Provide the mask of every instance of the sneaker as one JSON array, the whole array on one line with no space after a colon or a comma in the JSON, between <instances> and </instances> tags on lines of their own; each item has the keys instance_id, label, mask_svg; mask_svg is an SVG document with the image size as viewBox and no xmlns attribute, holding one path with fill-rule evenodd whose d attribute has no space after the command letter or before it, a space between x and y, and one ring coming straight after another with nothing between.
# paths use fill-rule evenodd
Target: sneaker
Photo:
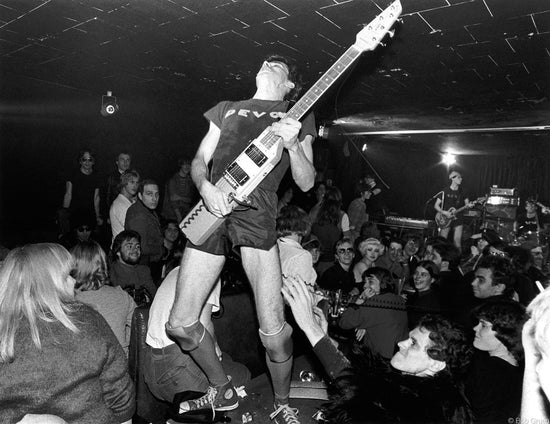
<instances>
[{"instance_id":1,"label":"sneaker","mask_svg":"<svg viewBox=\"0 0 550 424\"><path fill-rule=\"evenodd\" d=\"M275 421L276 424L300 424L300 423L297 417L298 415L298 409L292 408L287 404L280 405L275 405L275 411L270 415L270 419Z\"/></svg>"},{"instance_id":2,"label":"sneaker","mask_svg":"<svg viewBox=\"0 0 550 424\"><path fill-rule=\"evenodd\" d=\"M228 411L236 409L239 405L238 395L230 380L228 382L220 387L214 387L210 386L206 394L199 398L180 403L179 414L191 411L210 409L213 411Z\"/></svg>"}]
</instances>

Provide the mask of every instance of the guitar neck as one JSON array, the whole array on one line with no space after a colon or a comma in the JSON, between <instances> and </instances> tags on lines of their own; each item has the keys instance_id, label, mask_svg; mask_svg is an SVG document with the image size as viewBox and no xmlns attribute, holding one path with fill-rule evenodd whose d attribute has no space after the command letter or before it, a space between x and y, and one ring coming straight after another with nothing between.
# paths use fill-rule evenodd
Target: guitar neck
<instances>
[{"instance_id":1,"label":"guitar neck","mask_svg":"<svg viewBox=\"0 0 550 424\"><path fill-rule=\"evenodd\" d=\"M291 108L290 110L285 113L284 117L289 117L298 120L302 119L320 98L336 81L360 56L362 52L353 45L344 52L344 53ZM260 141L269 148L272 147L279 139L270 132Z\"/></svg>"},{"instance_id":2,"label":"guitar neck","mask_svg":"<svg viewBox=\"0 0 550 424\"><path fill-rule=\"evenodd\" d=\"M285 116L298 120L304 116L318 100L333 84L360 56L362 52L352 45L322 76L288 112Z\"/></svg>"}]
</instances>

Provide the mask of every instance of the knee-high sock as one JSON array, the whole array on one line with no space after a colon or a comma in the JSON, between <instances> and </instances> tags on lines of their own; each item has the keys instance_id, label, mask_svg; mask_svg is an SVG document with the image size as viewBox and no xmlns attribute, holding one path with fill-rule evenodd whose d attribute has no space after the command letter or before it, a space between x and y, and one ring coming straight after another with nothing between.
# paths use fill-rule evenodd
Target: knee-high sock
<instances>
[{"instance_id":1,"label":"knee-high sock","mask_svg":"<svg viewBox=\"0 0 550 424\"><path fill-rule=\"evenodd\" d=\"M293 358L292 354L285 362L273 362L266 353L266 363L272 380L275 402L278 404L289 404L289 395L291 379L291 375L293 362Z\"/></svg>"},{"instance_id":2,"label":"knee-high sock","mask_svg":"<svg viewBox=\"0 0 550 424\"><path fill-rule=\"evenodd\" d=\"M215 344L212 337L206 329L205 334L197 348L189 352L192 357L206 375L209 381L211 386L220 386L227 383L228 379L216 353L215 348Z\"/></svg>"}]
</instances>

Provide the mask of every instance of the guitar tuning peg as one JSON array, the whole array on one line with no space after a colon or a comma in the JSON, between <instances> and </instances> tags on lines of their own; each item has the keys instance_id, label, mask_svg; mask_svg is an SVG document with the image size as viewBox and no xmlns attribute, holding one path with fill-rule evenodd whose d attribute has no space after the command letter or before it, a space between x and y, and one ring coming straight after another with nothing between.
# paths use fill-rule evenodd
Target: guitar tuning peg
<instances>
[{"instance_id":1,"label":"guitar tuning peg","mask_svg":"<svg viewBox=\"0 0 550 424\"><path fill-rule=\"evenodd\" d=\"M387 32L391 39L392 38L393 38L395 34L395 30L391 30L387 31Z\"/></svg>"}]
</instances>

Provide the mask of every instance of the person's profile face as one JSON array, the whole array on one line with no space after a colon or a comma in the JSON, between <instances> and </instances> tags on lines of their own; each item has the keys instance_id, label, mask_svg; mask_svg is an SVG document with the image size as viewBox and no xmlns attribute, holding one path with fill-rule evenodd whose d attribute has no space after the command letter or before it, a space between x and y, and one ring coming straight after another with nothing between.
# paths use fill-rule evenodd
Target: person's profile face
<instances>
[{"instance_id":1,"label":"person's profile face","mask_svg":"<svg viewBox=\"0 0 550 424\"><path fill-rule=\"evenodd\" d=\"M493 285L493 279L492 270L489 268L479 268L475 270L475 277L471 284L472 286L473 293L476 298L482 299L486 298L500 294L499 291L498 286Z\"/></svg>"},{"instance_id":2,"label":"person's profile face","mask_svg":"<svg viewBox=\"0 0 550 424\"><path fill-rule=\"evenodd\" d=\"M135 177L131 177L126 184L125 187L127 191L131 196L135 196L137 193L139 189L139 179Z\"/></svg>"},{"instance_id":3,"label":"person's profile face","mask_svg":"<svg viewBox=\"0 0 550 424\"><path fill-rule=\"evenodd\" d=\"M478 349L483 351L492 352L496 351L498 349L502 349L503 345L496 337L496 333L493 329L493 324L483 319L480 319L477 325L473 328L475 333L475 337L473 342L473 346Z\"/></svg>"},{"instance_id":4,"label":"person's profile face","mask_svg":"<svg viewBox=\"0 0 550 424\"><path fill-rule=\"evenodd\" d=\"M371 289L374 293L376 295L380 294L380 289L381 291L380 284L381 286L380 281L375 275L369 275L364 278L364 282L363 289Z\"/></svg>"},{"instance_id":5,"label":"person's profile face","mask_svg":"<svg viewBox=\"0 0 550 424\"><path fill-rule=\"evenodd\" d=\"M430 368L433 360L428 355L427 350L431 345L431 341L429 338L430 331L424 328L417 327L410 332L408 338L398 343L399 351L391 358L391 365L396 369L406 374L418 376L425 376L432 375Z\"/></svg>"}]
</instances>

